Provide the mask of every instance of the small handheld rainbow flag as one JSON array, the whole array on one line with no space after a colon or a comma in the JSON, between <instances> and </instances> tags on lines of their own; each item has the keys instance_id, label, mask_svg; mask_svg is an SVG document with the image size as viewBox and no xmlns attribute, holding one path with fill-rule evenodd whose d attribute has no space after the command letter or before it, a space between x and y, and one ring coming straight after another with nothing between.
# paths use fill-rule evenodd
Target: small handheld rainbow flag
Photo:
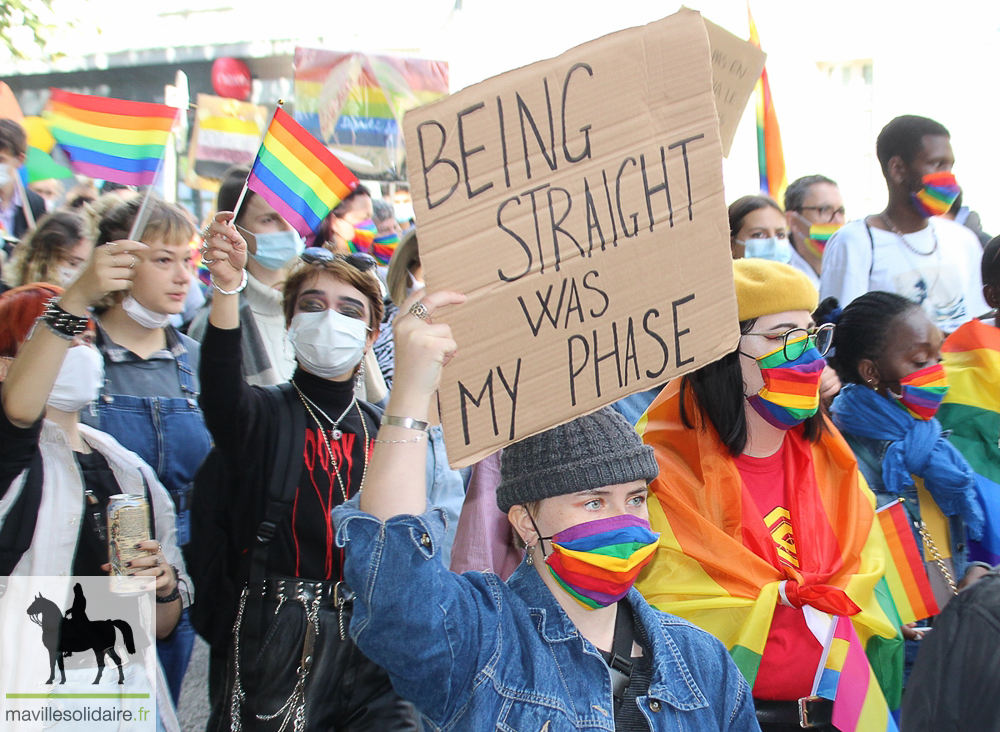
<instances>
[{"instance_id":1,"label":"small handheld rainbow flag","mask_svg":"<svg viewBox=\"0 0 1000 732\"><path fill-rule=\"evenodd\" d=\"M820 672L814 684L814 695L833 700L832 724L842 732L898 732L898 728L875 676L850 618L845 616L835 617L832 638L825 648Z\"/></svg>"},{"instance_id":2,"label":"small handheld rainbow flag","mask_svg":"<svg viewBox=\"0 0 1000 732\"><path fill-rule=\"evenodd\" d=\"M72 93L53 88L43 115L56 142L66 154L73 172L126 185L152 185L163 160L170 133L178 114L178 109L167 105L123 100Z\"/></svg>"},{"instance_id":3,"label":"small handheld rainbow flag","mask_svg":"<svg viewBox=\"0 0 1000 732\"><path fill-rule=\"evenodd\" d=\"M766 66L756 86L756 112L760 190L781 203L787 182L780 132L766 70ZM750 42L759 49L761 46L755 23L748 3L748 10L750 34Z\"/></svg>"},{"instance_id":4,"label":"small handheld rainbow flag","mask_svg":"<svg viewBox=\"0 0 1000 732\"><path fill-rule=\"evenodd\" d=\"M262 196L300 235L307 237L317 230L323 220L338 203L357 187L358 180L326 147L307 132L289 115L279 107L276 111L259 151L247 181L247 187Z\"/></svg>"},{"instance_id":5,"label":"small handheld rainbow flag","mask_svg":"<svg viewBox=\"0 0 1000 732\"><path fill-rule=\"evenodd\" d=\"M924 564L912 533L906 512L902 504L897 501L878 509L877 515L884 534L891 561L886 563L885 578L902 624L910 623L938 614L939 609L928 578Z\"/></svg>"}]
</instances>

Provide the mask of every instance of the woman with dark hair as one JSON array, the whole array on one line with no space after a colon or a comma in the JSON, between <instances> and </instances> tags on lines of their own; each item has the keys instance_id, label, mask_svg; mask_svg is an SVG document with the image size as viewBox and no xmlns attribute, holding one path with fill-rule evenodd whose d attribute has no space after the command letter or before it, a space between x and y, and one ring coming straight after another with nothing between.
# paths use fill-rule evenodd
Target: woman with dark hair
<instances>
[{"instance_id":1,"label":"woman with dark hair","mask_svg":"<svg viewBox=\"0 0 1000 732\"><path fill-rule=\"evenodd\" d=\"M943 608L967 574L966 529L975 540L982 537L984 516L976 494L974 472L955 447L948 440L935 416L947 390L947 381L941 361L942 334L919 305L895 293L876 291L859 296L841 311L834 338L835 366L845 386L832 405L833 420L855 453L861 470L881 506L901 500L914 528L914 537L924 557L939 607Z\"/></svg>"},{"instance_id":2,"label":"woman with dark hair","mask_svg":"<svg viewBox=\"0 0 1000 732\"><path fill-rule=\"evenodd\" d=\"M394 692L385 671L362 656L346 634L354 593L343 583L343 553L336 545L330 510L361 492L381 412L354 394L362 360L377 336L382 315L382 292L370 257L336 255L326 248L307 248L281 285L283 319L297 365L289 383L265 387L248 385L243 379L239 293L247 285L247 243L227 212L217 213L206 231L204 256L215 290L202 348L202 404L216 447L205 464L218 463L227 479L206 484L214 506L196 506L196 522L205 521L207 535L218 521L225 535L211 557L206 549L192 569L197 581L227 582L201 630L212 645L210 681L213 710L208 729L279 730L294 725L300 731L337 729L352 732L417 730L416 712ZM198 567L219 560L227 563L224 570L212 575L210 566Z\"/></svg>"},{"instance_id":3,"label":"woman with dark hair","mask_svg":"<svg viewBox=\"0 0 1000 732\"><path fill-rule=\"evenodd\" d=\"M733 258L759 258L788 263L791 258L791 248L787 236L787 225L784 214L779 205L770 197L762 195L751 195L737 199L728 208L731 238L731 247Z\"/></svg>"},{"instance_id":4,"label":"woman with dark hair","mask_svg":"<svg viewBox=\"0 0 1000 732\"><path fill-rule=\"evenodd\" d=\"M5 278L12 287L37 282L50 282L65 286L69 284L89 257L94 245L95 236L87 218L78 213L69 211L57 211L43 217L33 231L16 246L10 263L5 269Z\"/></svg>"},{"instance_id":5,"label":"woman with dark hair","mask_svg":"<svg viewBox=\"0 0 1000 732\"><path fill-rule=\"evenodd\" d=\"M901 657L898 653L898 620L881 608L875 592L884 570L882 539L871 501L849 447L820 411L820 379L832 338L832 325L816 328L811 314L819 298L807 276L787 265L752 258L733 261L741 335L737 350L667 386L637 425L645 441L655 447L661 473L650 487L658 500L650 504L651 525L662 534L657 553L637 585L653 606L689 619L714 633L725 643L752 686L759 720L765 732L798 725L800 709L821 729L830 729L832 709L828 701L812 699L835 617L846 617L876 663L874 669L892 709L899 705Z\"/></svg>"}]
</instances>

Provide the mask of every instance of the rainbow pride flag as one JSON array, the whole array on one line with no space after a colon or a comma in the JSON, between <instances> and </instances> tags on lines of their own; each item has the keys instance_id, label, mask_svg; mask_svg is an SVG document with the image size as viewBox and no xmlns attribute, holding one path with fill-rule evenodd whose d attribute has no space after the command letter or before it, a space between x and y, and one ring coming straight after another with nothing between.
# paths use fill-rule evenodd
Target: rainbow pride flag
<instances>
[{"instance_id":1,"label":"rainbow pride flag","mask_svg":"<svg viewBox=\"0 0 1000 732\"><path fill-rule=\"evenodd\" d=\"M897 613L885 580L885 541L874 511L874 498L864 485L851 449L831 424L815 444L804 439L798 426L786 438L784 462L789 484L801 487L789 496L788 514L794 530L798 569L778 561L774 540L733 460L710 424L696 416L694 429L686 427L680 417L680 379L667 385L635 426L646 443L654 447L660 472L650 486L649 514L652 530L661 533L656 553L635 584L652 606L692 621L721 640L752 687L757 677L782 582L797 586L797 596L821 612L849 616L891 708L899 707L902 685L902 644ZM690 390L686 390L687 415L700 415Z\"/></svg>"},{"instance_id":2,"label":"rainbow pride flag","mask_svg":"<svg viewBox=\"0 0 1000 732\"><path fill-rule=\"evenodd\" d=\"M983 540L970 542L970 558L992 564L1000 564L1000 446L997 441L1000 434L1000 328L975 320L964 324L945 340L942 350L944 365L950 388L937 414L943 428L951 430L950 440L967 460L977 475L977 488L986 518Z\"/></svg>"},{"instance_id":3,"label":"rainbow pride flag","mask_svg":"<svg viewBox=\"0 0 1000 732\"><path fill-rule=\"evenodd\" d=\"M262 196L300 235L307 237L317 230L328 213L358 185L358 180L326 147L307 132L287 113L278 107L267 131L247 181L248 188Z\"/></svg>"},{"instance_id":4,"label":"rainbow pride flag","mask_svg":"<svg viewBox=\"0 0 1000 732\"><path fill-rule=\"evenodd\" d=\"M69 159L73 172L95 178L136 186L150 185L154 182L169 141L170 133L178 114L178 109L167 105L130 101L72 93L53 88L43 116L54 139Z\"/></svg>"},{"instance_id":5,"label":"rainbow pride flag","mask_svg":"<svg viewBox=\"0 0 1000 732\"><path fill-rule=\"evenodd\" d=\"M907 514L901 503L897 501L882 507L877 512L889 553L885 578L901 621L903 625L938 614L939 609L926 573L925 565L915 542Z\"/></svg>"},{"instance_id":6,"label":"rainbow pride flag","mask_svg":"<svg viewBox=\"0 0 1000 732\"><path fill-rule=\"evenodd\" d=\"M842 732L898 732L898 728L880 688L853 624L848 617L841 616L836 618L831 641L825 649L821 672L814 687L814 694L833 701L833 725Z\"/></svg>"},{"instance_id":7,"label":"rainbow pride flag","mask_svg":"<svg viewBox=\"0 0 1000 732\"><path fill-rule=\"evenodd\" d=\"M782 204L787 181L780 131L765 67L756 86L756 110L758 161L761 192L768 194L777 201ZM762 47L748 2L748 10L750 34L750 42L758 48Z\"/></svg>"}]
</instances>

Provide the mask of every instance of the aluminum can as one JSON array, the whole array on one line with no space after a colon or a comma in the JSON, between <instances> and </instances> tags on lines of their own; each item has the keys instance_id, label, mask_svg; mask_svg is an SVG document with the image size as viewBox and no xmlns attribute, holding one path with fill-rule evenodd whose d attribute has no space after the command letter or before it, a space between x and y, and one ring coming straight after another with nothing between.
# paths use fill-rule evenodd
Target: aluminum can
<instances>
[{"instance_id":1,"label":"aluminum can","mask_svg":"<svg viewBox=\"0 0 1000 732\"><path fill-rule=\"evenodd\" d=\"M140 569L127 567L125 563L148 555L147 551L135 548L138 543L150 539L150 514L149 503L143 495L119 494L110 497L108 505L108 529L109 555L111 567L111 591L120 594L136 594L145 590L150 584L147 577L137 578L130 576Z\"/></svg>"}]
</instances>

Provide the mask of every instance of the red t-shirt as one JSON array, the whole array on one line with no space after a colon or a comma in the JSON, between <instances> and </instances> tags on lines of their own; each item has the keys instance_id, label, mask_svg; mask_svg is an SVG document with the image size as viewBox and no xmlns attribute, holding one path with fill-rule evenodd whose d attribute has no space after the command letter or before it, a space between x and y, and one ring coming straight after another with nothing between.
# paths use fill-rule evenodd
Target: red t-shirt
<instances>
[{"instance_id":1,"label":"red t-shirt","mask_svg":"<svg viewBox=\"0 0 1000 732\"><path fill-rule=\"evenodd\" d=\"M765 700L795 700L810 695L815 674L822 655L823 647L807 626L801 609L788 607L779 603L775 610L767 641L753 688L753 697ZM779 565L798 568L793 525L790 520L788 494L795 486L787 486L784 465L784 445L773 455L759 459L745 455L735 458L736 466L765 524L770 531L775 545ZM785 439L802 439L799 435L789 432Z\"/></svg>"}]
</instances>

